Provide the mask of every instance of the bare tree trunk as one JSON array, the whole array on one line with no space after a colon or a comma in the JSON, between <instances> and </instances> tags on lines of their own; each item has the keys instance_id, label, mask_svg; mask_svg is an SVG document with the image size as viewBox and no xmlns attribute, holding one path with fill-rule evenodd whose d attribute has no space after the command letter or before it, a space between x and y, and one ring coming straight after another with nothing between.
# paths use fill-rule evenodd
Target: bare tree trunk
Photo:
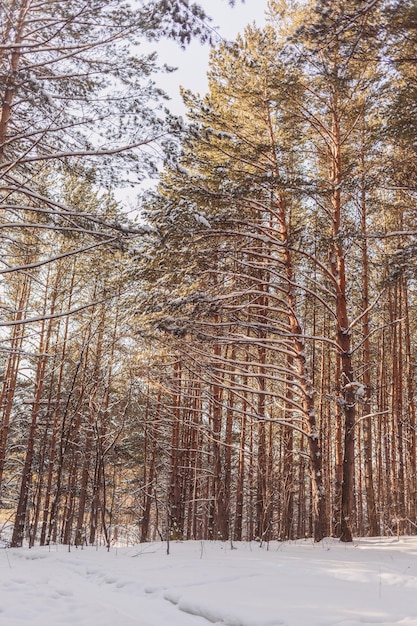
<instances>
[{"instance_id":1,"label":"bare tree trunk","mask_svg":"<svg viewBox=\"0 0 417 626\"><path fill-rule=\"evenodd\" d=\"M211 519L211 538L227 540L228 536L226 517L226 509L224 495L224 483L222 451L223 404L222 406L223 390L223 375L220 367L215 367L217 380L212 386L211 390L212 402L212 443L213 463L212 467L213 471L213 489L211 506L212 510L210 515ZM215 345L214 348L215 361L221 355L221 349L219 345Z\"/></svg>"},{"instance_id":2,"label":"bare tree trunk","mask_svg":"<svg viewBox=\"0 0 417 626\"><path fill-rule=\"evenodd\" d=\"M161 388L159 388L157 402L153 419L153 424L149 425L149 407L148 403L145 417L147 425L147 432L146 436L147 442L147 448L151 445L151 457L147 471L144 475L144 500L140 541L145 542L147 541L150 523L150 514L154 491L154 482L156 467L157 449L159 429L161 397ZM146 458L143 462L146 463Z\"/></svg>"},{"instance_id":3,"label":"bare tree trunk","mask_svg":"<svg viewBox=\"0 0 417 626\"><path fill-rule=\"evenodd\" d=\"M362 250L362 311L363 357L363 408L362 429L363 434L365 487L369 529L367 533L371 536L379 536L380 532L376 509L373 470L373 450L371 390L371 366L372 368L370 343L369 284L369 269L367 231L367 213L366 192L365 159L362 150L361 159L361 214Z\"/></svg>"},{"instance_id":4,"label":"bare tree trunk","mask_svg":"<svg viewBox=\"0 0 417 626\"><path fill-rule=\"evenodd\" d=\"M9 432L10 420L16 388L19 365L24 334L24 327L18 324L14 326L10 343L10 348L0 396L1 423L0 436L0 495L1 497L2 486L7 454L7 443ZM30 292L30 279L26 274L21 282L19 281L20 285L17 297L15 321L19 321L23 319L27 309Z\"/></svg>"},{"instance_id":5,"label":"bare tree trunk","mask_svg":"<svg viewBox=\"0 0 417 626\"><path fill-rule=\"evenodd\" d=\"M341 186L343 181L342 168L340 119L339 102L335 92L331 99L332 126L330 135L331 151L329 167L330 171L330 182L333 189L331 196L332 244L330 250L330 268L336 290L336 338L339 352L341 369L340 376L341 396L339 400L344 415L344 435L341 498L341 541L352 542L352 516L354 504L354 477L356 401L352 355L351 336L351 331L348 318L345 252L341 242L342 218Z\"/></svg>"},{"instance_id":6,"label":"bare tree trunk","mask_svg":"<svg viewBox=\"0 0 417 626\"><path fill-rule=\"evenodd\" d=\"M180 465L180 443L181 421L182 385L182 373L181 364L178 360L174 366L174 392L172 414L171 449L170 474L170 478L168 500L168 515L169 527L167 531L170 535L173 534L178 537L181 536L182 530L181 502Z\"/></svg>"},{"instance_id":7,"label":"bare tree trunk","mask_svg":"<svg viewBox=\"0 0 417 626\"><path fill-rule=\"evenodd\" d=\"M11 543L12 547L18 547L22 545L25 532L25 526L27 518L29 494L32 482L32 467L35 449L37 422L39 417L42 397L48 353L52 328L54 321L50 319L48 326L44 320L41 325L39 344L39 355L36 370L32 411L26 452L15 520ZM43 315L46 314L49 283L49 274L46 282L43 309ZM51 314L54 314L55 302L54 297L51 304Z\"/></svg>"},{"instance_id":8,"label":"bare tree trunk","mask_svg":"<svg viewBox=\"0 0 417 626\"><path fill-rule=\"evenodd\" d=\"M242 541L243 522L244 500L245 469L246 459L245 451L246 447L247 415L246 399L244 395L242 406L241 421L239 444L239 450L237 474L236 495L236 505L235 514L234 533L233 537L235 541Z\"/></svg>"},{"instance_id":9,"label":"bare tree trunk","mask_svg":"<svg viewBox=\"0 0 417 626\"><path fill-rule=\"evenodd\" d=\"M7 76L3 81L1 98L0 121L0 164L3 160L7 143L7 136L12 116L12 107L16 89L16 79L18 70L22 56L22 49L21 44L25 36L25 27L27 14L31 7L31 0L24 0L21 4L21 6L16 24L12 24L10 19L6 19L6 28L3 41L7 42L12 50ZM14 32L13 42L8 42L8 38L12 31L12 27Z\"/></svg>"},{"instance_id":10,"label":"bare tree trunk","mask_svg":"<svg viewBox=\"0 0 417 626\"><path fill-rule=\"evenodd\" d=\"M306 432L308 440L309 463L312 497L313 531L315 541L320 541L326 535L325 504L325 495L323 487L323 479L320 434L318 430L314 402L314 390L312 384L313 376L308 368L306 355L304 334L300 319L300 314L295 291L296 284L293 253L290 246L291 226L290 211L283 193L280 189L273 189L274 213L278 221L279 239L282 245L283 262L286 280L286 296L288 308L288 318L292 348L294 355L294 363L297 374L297 380L301 393L300 406L303 418L303 427ZM267 103L267 120L271 145L271 159L274 166L274 173L278 180L281 176L280 165L276 157L278 153L272 119L272 111Z\"/></svg>"},{"instance_id":11,"label":"bare tree trunk","mask_svg":"<svg viewBox=\"0 0 417 626\"><path fill-rule=\"evenodd\" d=\"M406 454L407 456L407 469L409 500L409 510L408 514L411 521L414 521L417 517L417 456L416 433L415 381L414 376L414 369L412 356L409 305L408 284L407 278L404 276L403 298L404 296L404 317L405 339L406 365L407 403L408 425ZM412 525L409 531L416 535L416 528Z\"/></svg>"}]
</instances>

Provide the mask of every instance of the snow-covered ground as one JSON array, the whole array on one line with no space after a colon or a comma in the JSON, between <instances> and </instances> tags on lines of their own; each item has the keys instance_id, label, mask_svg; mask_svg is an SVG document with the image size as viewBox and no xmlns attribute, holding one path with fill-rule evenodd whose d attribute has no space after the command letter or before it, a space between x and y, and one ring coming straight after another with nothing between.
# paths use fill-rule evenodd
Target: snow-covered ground
<instances>
[{"instance_id":1,"label":"snow-covered ground","mask_svg":"<svg viewBox=\"0 0 417 626\"><path fill-rule=\"evenodd\" d=\"M356 626L364 624L380 625L417 626L417 537L400 538L362 539L348 545L329 539L315 545L311 540L271 544L260 547L257 543L239 543L234 546L223 542L171 542L169 556L164 543L151 543L125 548L90 548L79 549L56 546L45 548L0 549L0 622L1 626L192 626L206 626L211 623L232 626Z\"/></svg>"}]
</instances>

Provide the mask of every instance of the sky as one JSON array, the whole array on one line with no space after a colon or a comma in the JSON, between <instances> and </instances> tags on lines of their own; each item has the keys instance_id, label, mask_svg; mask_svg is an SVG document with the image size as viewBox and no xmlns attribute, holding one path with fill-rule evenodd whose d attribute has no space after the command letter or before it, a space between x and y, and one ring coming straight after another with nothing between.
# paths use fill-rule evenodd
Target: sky
<instances>
[{"instance_id":1,"label":"sky","mask_svg":"<svg viewBox=\"0 0 417 626\"><path fill-rule=\"evenodd\" d=\"M157 50L160 65L166 64L178 68L175 72L166 74L162 72L152 77L158 86L165 91L170 98L168 102L163 104L175 115L185 116L186 112L180 93L180 86L189 89L194 93L206 94L207 90L207 74L210 48L209 44L203 45L195 39L184 51L177 42L167 40L150 44L152 50ZM238 33L242 33L247 25L254 22L259 26L263 26L265 22L265 13L269 0L236 0L233 8L229 6L228 0L192 0L199 4L212 19L209 24L213 31L213 44L216 40L216 33L219 33L218 42L222 38L232 42ZM126 211L135 212L136 199L139 188L123 187L114 190L115 198L124 204ZM155 186L156 180L147 179L140 184L140 190ZM148 44L143 42L143 52L148 52Z\"/></svg>"},{"instance_id":2,"label":"sky","mask_svg":"<svg viewBox=\"0 0 417 626\"><path fill-rule=\"evenodd\" d=\"M163 41L158 46L159 58L161 62L177 67L177 71L170 75L160 75L156 81L168 94L172 99L168 106L174 114L181 115L185 112L179 90L181 86L204 95L207 90L206 74L208 67L209 45L202 45L195 40L184 52L179 45L171 41ZM225 39L229 41L234 40L237 34L243 31L246 25L255 21L258 26L262 26L265 22L265 11L269 0L245 0L243 5L241 0L237 0L234 9L229 6L227 0L198 0L198 4L203 7L207 14L213 18L210 26ZM217 33L213 32L213 39L215 43Z\"/></svg>"}]
</instances>

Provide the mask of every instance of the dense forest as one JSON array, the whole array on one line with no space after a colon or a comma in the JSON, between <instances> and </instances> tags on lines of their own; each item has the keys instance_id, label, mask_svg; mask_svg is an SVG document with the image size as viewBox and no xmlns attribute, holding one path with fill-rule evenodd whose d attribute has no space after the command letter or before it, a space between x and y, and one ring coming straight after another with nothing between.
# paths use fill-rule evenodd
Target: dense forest
<instances>
[{"instance_id":1,"label":"dense forest","mask_svg":"<svg viewBox=\"0 0 417 626\"><path fill-rule=\"evenodd\" d=\"M417 0L270 0L265 28L250 25L235 41L212 45L206 95L183 91L187 121L171 116L154 77L159 65L155 53L141 54L141 43L171 36L184 46L193 37L208 39L204 10L186 0L163 0L129 5L117 0L64 1L0 0L0 94L0 532L9 535L11 545L104 543L178 539L268 540L334 536L348 542L354 537L416 533L417 521L416 367L417 363L417 140ZM134 218L113 196L118 184L140 187L142 179L158 176L157 186L139 194Z\"/></svg>"}]
</instances>

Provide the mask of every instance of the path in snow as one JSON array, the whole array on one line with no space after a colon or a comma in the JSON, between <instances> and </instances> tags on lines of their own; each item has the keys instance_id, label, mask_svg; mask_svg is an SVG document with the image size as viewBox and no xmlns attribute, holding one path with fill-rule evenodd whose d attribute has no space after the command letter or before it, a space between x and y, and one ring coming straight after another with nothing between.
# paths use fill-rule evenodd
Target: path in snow
<instances>
[{"instance_id":1,"label":"path in snow","mask_svg":"<svg viewBox=\"0 0 417 626\"><path fill-rule=\"evenodd\" d=\"M376 625L417 626L417 537L399 539L371 539L345 544L329 539L316 544L310 540L271 544L261 548L255 542L234 544L236 549L224 542L195 542L171 543L171 554L167 556L165 543L152 543L126 548L112 548L109 553L103 548L68 549L67 547L0 549L0 626L208 626L212 623L228 626L347 626Z\"/></svg>"}]
</instances>

